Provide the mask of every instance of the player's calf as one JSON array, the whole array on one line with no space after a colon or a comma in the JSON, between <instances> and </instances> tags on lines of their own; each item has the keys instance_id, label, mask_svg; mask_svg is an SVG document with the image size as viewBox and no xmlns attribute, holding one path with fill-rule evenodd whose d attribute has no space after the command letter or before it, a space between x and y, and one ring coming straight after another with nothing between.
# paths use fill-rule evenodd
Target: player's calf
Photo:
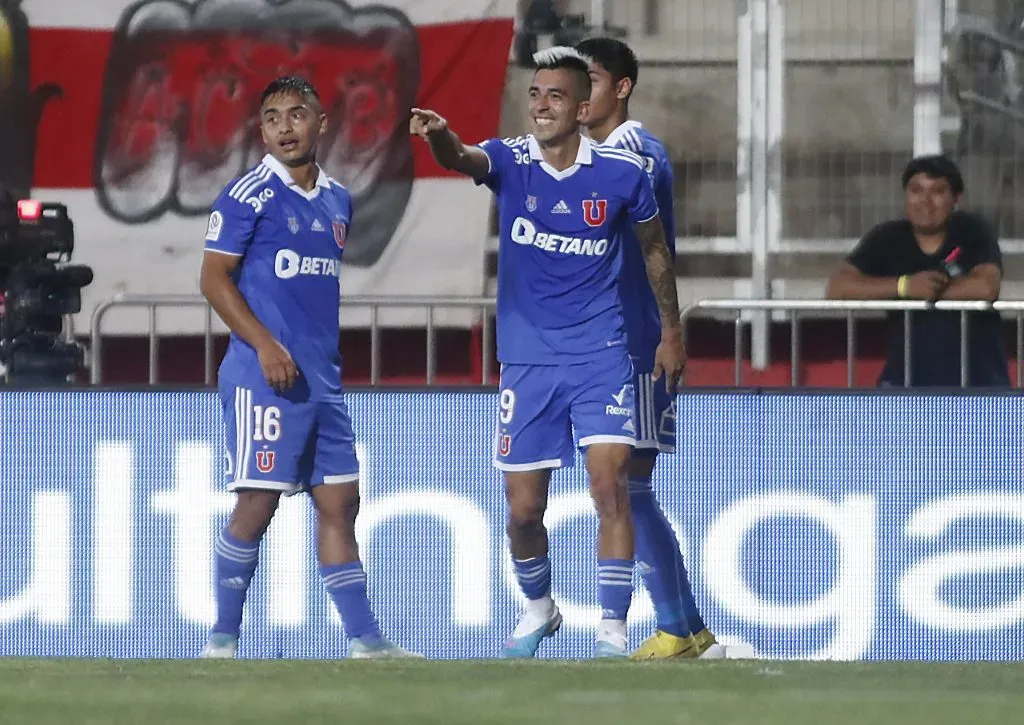
<instances>
[{"instance_id":1,"label":"player's calf","mask_svg":"<svg viewBox=\"0 0 1024 725\"><path fill-rule=\"evenodd\" d=\"M258 564L260 544L278 506L280 493L275 491L246 490L239 492L229 523L219 535L214 545L215 557L217 618L201 656L211 658L230 658L236 655L241 622L247 593Z\"/></svg>"},{"instance_id":2,"label":"player's calf","mask_svg":"<svg viewBox=\"0 0 1024 725\"><path fill-rule=\"evenodd\" d=\"M626 482L626 476L632 447L621 443L594 444L587 450L587 466L590 483L590 490L599 518L598 551L598 586L602 617L598 630L596 656L613 657L625 656L627 651L626 618L633 594L633 563L634 533Z\"/></svg>"},{"instance_id":3,"label":"player's calf","mask_svg":"<svg viewBox=\"0 0 1024 725\"><path fill-rule=\"evenodd\" d=\"M508 532L514 568L518 584L526 599L526 604L515 629L503 645L500 654L504 658L524 658L533 657L543 639L556 633L561 624L561 616L551 596L551 570L549 557L547 532L543 522L550 471L543 470L507 472L505 476L506 497L509 509Z\"/></svg>"},{"instance_id":4,"label":"player's calf","mask_svg":"<svg viewBox=\"0 0 1024 725\"><path fill-rule=\"evenodd\" d=\"M508 509L508 521L507 528L512 556L516 559L527 559L547 555L548 543L547 532L543 522L547 501L547 488L550 477L550 471L509 472L505 473L505 490Z\"/></svg>"},{"instance_id":5,"label":"player's calf","mask_svg":"<svg viewBox=\"0 0 1024 725\"><path fill-rule=\"evenodd\" d=\"M324 484L313 487L312 494L317 512L318 552L322 580L341 617L350 645L350 657L358 659L422 657L417 653L409 652L383 637L368 598L367 577L360 560L355 533L355 524L359 506L358 484L354 481L338 484Z\"/></svg>"}]
</instances>

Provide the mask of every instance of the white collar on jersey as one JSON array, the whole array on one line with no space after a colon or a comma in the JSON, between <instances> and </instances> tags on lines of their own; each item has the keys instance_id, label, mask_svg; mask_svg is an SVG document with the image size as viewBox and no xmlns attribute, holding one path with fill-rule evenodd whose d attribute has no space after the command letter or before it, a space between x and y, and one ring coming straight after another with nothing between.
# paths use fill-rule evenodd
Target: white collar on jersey
<instances>
[{"instance_id":1,"label":"white collar on jersey","mask_svg":"<svg viewBox=\"0 0 1024 725\"><path fill-rule=\"evenodd\" d=\"M642 151L642 145L636 134L632 132L643 127L640 122L632 120L627 120L613 130L605 140L602 145L611 147L620 145L627 149L638 153Z\"/></svg>"},{"instance_id":2,"label":"white collar on jersey","mask_svg":"<svg viewBox=\"0 0 1024 725\"><path fill-rule=\"evenodd\" d=\"M528 135L528 145L531 161L538 162L544 171L557 180L567 178L576 172L581 165L592 165L592 151L590 139L581 135L578 153L573 165L561 171L556 170L545 161L539 144L533 136Z\"/></svg>"},{"instance_id":3,"label":"white collar on jersey","mask_svg":"<svg viewBox=\"0 0 1024 725\"><path fill-rule=\"evenodd\" d=\"M317 166L319 172L314 189L308 192L299 186L292 177L287 168L279 161L268 153L261 162L282 180L288 187L308 200L315 198L319 192L319 188L330 188L330 179L321 167Z\"/></svg>"}]
</instances>

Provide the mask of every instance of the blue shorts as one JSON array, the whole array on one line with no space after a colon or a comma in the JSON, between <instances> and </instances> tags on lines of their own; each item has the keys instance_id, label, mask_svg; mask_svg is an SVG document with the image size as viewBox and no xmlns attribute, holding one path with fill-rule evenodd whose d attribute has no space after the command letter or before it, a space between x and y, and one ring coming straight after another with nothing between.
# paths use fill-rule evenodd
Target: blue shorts
<instances>
[{"instance_id":1,"label":"blue shorts","mask_svg":"<svg viewBox=\"0 0 1024 725\"><path fill-rule=\"evenodd\" d=\"M504 471L527 471L572 466L575 458L574 432L576 444L581 448L597 443L635 444L636 430L632 364L627 355L602 361L550 366L507 364L501 370L497 435L495 443L494 466Z\"/></svg>"},{"instance_id":2,"label":"blue shorts","mask_svg":"<svg viewBox=\"0 0 1024 725\"><path fill-rule=\"evenodd\" d=\"M652 457L660 453L674 453L676 442L676 394L667 392L664 374L657 380L653 380L651 373L636 373L634 380L636 404L637 437L635 457Z\"/></svg>"},{"instance_id":3,"label":"blue shorts","mask_svg":"<svg viewBox=\"0 0 1024 725\"><path fill-rule=\"evenodd\" d=\"M260 489L278 491L290 495L316 485L358 482L359 469L352 426L347 406L341 396L324 400L292 400L275 392L266 385L248 388L221 383L220 396L224 411L228 490Z\"/></svg>"}]
</instances>

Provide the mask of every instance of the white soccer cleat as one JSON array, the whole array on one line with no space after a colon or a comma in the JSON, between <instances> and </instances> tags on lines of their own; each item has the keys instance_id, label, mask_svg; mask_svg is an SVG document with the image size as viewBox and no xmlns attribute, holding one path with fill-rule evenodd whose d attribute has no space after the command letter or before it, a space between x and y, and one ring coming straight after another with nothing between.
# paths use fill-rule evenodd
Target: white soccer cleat
<instances>
[{"instance_id":1,"label":"white soccer cleat","mask_svg":"<svg viewBox=\"0 0 1024 725\"><path fill-rule=\"evenodd\" d=\"M238 648L238 637L227 634L213 633L209 638L200 655L200 658L229 659L236 657Z\"/></svg>"},{"instance_id":2,"label":"white soccer cleat","mask_svg":"<svg viewBox=\"0 0 1024 725\"><path fill-rule=\"evenodd\" d=\"M381 637L363 637L351 640L349 650L349 658L354 659L420 659L426 657L421 653L409 651Z\"/></svg>"},{"instance_id":3,"label":"white soccer cleat","mask_svg":"<svg viewBox=\"0 0 1024 725\"><path fill-rule=\"evenodd\" d=\"M547 606L539 605L533 608L529 606L523 612L512 635L507 639L500 650L499 657L505 659L534 658L542 640L555 634L562 625L562 617L557 607L549 600L545 600Z\"/></svg>"}]
</instances>

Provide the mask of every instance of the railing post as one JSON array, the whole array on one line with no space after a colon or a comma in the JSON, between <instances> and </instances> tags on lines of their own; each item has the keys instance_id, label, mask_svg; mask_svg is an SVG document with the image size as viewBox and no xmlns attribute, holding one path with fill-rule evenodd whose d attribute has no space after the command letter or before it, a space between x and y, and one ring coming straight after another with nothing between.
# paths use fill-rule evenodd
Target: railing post
<instances>
[{"instance_id":1,"label":"railing post","mask_svg":"<svg viewBox=\"0 0 1024 725\"><path fill-rule=\"evenodd\" d=\"M967 311L960 311L960 355L961 387L964 388L968 387L969 377L969 354L968 350L969 318Z\"/></svg>"},{"instance_id":2,"label":"railing post","mask_svg":"<svg viewBox=\"0 0 1024 725\"><path fill-rule=\"evenodd\" d=\"M913 71L914 81L914 109L913 154L917 156L941 153L941 101L943 26L943 0L915 0L915 34Z\"/></svg>"},{"instance_id":3,"label":"railing post","mask_svg":"<svg viewBox=\"0 0 1024 725\"><path fill-rule=\"evenodd\" d=\"M213 349L212 316L213 312L211 306L207 305L205 309L204 322L204 385L212 385L214 378L214 358Z\"/></svg>"},{"instance_id":4,"label":"railing post","mask_svg":"<svg viewBox=\"0 0 1024 725\"><path fill-rule=\"evenodd\" d=\"M846 317L847 321L847 388L855 388L856 333L855 328L855 319L852 311L847 311Z\"/></svg>"},{"instance_id":5,"label":"railing post","mask_svg":"<svg viewBox=\"0 0 1024 725\"><path fill-rule=\"evenodd\" d=\"M429 387L434 384L436 372L436 346L434 322L434 306L428 305L426 309L426 383Z\"/></svg>"},{"instance_id":6,"label":"railing post","mask_svg":"<svg viewBox=\"0 0 1024 725\"><path fill-rule=\"evenodd\" d=\"M776 0L743 0L737 4L738 61L737 70L737 236L741 248L749 250L751 255L751 298L768 299L771 293L769 268L770 236L779 237L778 189L770 188L772 144L778 149L781 136L781 102L772 105L772 92L780 93L782 67L770 51L777 49L776 56L781 56L782 40L773 33L771 23L782 18ZM770 362L770 314L755 309L751 315L751 366L762 371ZM776 180L781 187L781 167Z\"/></svg>"}]
</instances>

